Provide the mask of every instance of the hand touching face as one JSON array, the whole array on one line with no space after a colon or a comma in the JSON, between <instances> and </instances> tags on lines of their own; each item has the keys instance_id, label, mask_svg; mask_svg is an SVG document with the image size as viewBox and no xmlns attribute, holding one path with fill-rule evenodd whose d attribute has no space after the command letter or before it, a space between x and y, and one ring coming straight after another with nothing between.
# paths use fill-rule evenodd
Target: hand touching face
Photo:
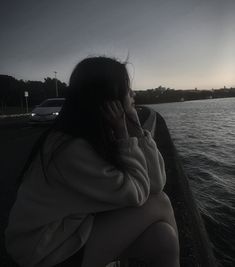
<instances>
[{"instance_id":1,"label":"hand touching face","mask_svg":"<svg viewBox=\"0 0 235 267\"><path fill-rule=\"evenodd\" d=\"M124 125L125 127L125 113L120 101L116 100L118 101L109 101L102 106L101 105L100 109L103 115L106 120L111 126L114 129L118 129L123 127Z\"/></svg>"},{"instance_id":2,"label":"hand touching face","mask_svg":"<svg viewBox=\"0 0 235 267\"><path fill-rule=\"evenodd\" d=\"M124 109L126 112L130 112L135 106L134 104L135 104L134 98L135 96L135 92L133 90L129 89L127 94L124 100L124 104L123 102Z\"/></svg>"}]
</instances>

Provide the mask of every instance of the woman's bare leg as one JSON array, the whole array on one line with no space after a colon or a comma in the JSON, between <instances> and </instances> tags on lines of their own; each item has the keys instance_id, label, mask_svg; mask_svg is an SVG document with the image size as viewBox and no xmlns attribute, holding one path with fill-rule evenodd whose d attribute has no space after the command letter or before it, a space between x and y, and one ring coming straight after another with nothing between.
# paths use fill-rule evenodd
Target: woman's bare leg
<instances>
[{"instance_id":1,"label":"woman's bare leg","mask_svg":"<svg viewBox=\"0 0 235 267\"><path fill-rule=\"evenodd\" d=\"M179 250L177 225L176 225L173 210L169 199L165 193L161 193L158 195L151 195L144 205L137 207L132 207L124 208L112 211L104 212L97 214L94 222L94 226L85 247L84 258L82 267L91 267L95 266L99 267L103 267L118 257L132 257L140 255L138 250L142 250L144 255L140 256L144 258L148 259L153 263L152 266L154 266L155 262L160 261L162 265L160 266L176 267L177 265ZM168 262L169 256L160 260L157 254L162 255L164 250L168 254L172 249L172 258L175 257L175 265L169 265ZM137 244L142 240L145 244L145 249Z\"/></svg>"},{"instance_id":2,"label":"woman's bare leg","mask_svg":"<svg viewBox=\"0 0 235 267\"><path fill-rule=\"evenodd\" d=\"M161 222L156 222L152 224L128 247L120 256L120 260L131 259L136 259L141 260L148 264L149 267L179 267L179 249L178 238L176 237L176 233L172 226L167 223L160 221Z\"/></svg>"}]
</instances>

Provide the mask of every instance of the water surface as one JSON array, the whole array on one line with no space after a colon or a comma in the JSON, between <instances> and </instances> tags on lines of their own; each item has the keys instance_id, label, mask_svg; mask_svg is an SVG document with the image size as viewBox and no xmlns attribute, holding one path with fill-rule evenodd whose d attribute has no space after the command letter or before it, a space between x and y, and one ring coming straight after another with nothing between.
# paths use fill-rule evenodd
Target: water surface
<instances>
[{"instance_id":1,"label":"water surface","mask_svg":"<svg viewBox=\"0 0 235 267\"><path fill-rule=\"evenodd\" d=\"M219 260L220 266L227 267L235 267L235 98L223 98L218 99L203 100L147 105L161 114L164 118L170 131L172 138L179 153L185 170L189 178L189 182L199 209L203 216L210 238L214 244L215 254Z\"/></svg>"}]
</instances>

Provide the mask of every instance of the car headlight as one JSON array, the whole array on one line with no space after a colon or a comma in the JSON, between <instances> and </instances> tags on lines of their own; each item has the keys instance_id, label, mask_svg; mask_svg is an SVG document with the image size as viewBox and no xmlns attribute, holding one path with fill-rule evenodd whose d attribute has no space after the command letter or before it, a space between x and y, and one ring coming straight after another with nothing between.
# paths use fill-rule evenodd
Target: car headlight
<instances>
[{"instance_id":1,"label":"car headlight","mask_svg":"<svg viewBox=\"0 0 235 267\"><path fill-rule=\"evenodd\" d=\"M53 112L52 115L54 115L58 116L59 114L59 112Z\"/></svg>"},{"instance_id":2,"label":"car headlight","mask_svg":"<svg viewBox=\"0 0 235 267\"><path fill-rule=\"evenodd\" d=\"M36 115L35 113L31 113L31 115L32 117Z\"/></svg>"}]
</instances>

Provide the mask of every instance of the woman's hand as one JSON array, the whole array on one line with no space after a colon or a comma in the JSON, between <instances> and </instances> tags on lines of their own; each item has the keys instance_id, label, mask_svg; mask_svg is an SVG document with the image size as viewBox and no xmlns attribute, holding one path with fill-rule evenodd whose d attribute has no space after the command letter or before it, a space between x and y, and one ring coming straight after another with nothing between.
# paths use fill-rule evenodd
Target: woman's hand
<instances>
[{"instance_id":1,"label":"woman's hand","mask_svg":"<svg viewBox=\"0 0 235 267\"><path fill-rule=\"evenodd\" d=\"M126 105L128 106L124 106L125 111L126 115L126 120L128 132L130 135L131 136L142 137L144 134L143 130L140 123L137 111L134 106L135 105Z\"/></svg>"},{"instance_id":2,"label":"woman's hand","mask_svg":"<svg viewBox=\"0 0 235 267\"><path fill-rule=\"evenodd\" d=\"M103 115L106 120L110 125L113 130L115 135L117 139L123 138L127 138L129 137L127 129L125 112L119 100L115 101L108 101L105 105L101 107L101 111Z\"/></svg>"}]
</instances>

